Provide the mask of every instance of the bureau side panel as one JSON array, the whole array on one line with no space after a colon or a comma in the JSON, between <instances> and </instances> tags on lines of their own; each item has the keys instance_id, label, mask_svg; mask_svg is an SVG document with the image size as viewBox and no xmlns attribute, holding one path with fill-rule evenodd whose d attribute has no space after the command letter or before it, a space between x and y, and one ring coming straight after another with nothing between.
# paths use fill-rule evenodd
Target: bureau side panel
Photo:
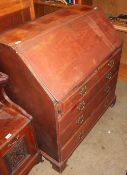
<instances>
[{"instance_id":1,"label":"bureau side panel","mask_svg":"<svg viewBox=\"0 0 127 175\"><path fill-rule=\"evenodd\" d=\"M54 106L52 101L41 85L38 82L33 75L34 75L34 72L30 72L27 67L23 62L21 59L12 48L6 46L1 44L0 47L0 71L1 71L9 75L9 81L6 90L7 93L12 100L22 107L30 114L34 117L34 125L36 130L36 134L38 139L39 148L44 152L54 159L58 161L58 152L57 141L56 126L55 113Z\"/></svg>"}]
</instances>

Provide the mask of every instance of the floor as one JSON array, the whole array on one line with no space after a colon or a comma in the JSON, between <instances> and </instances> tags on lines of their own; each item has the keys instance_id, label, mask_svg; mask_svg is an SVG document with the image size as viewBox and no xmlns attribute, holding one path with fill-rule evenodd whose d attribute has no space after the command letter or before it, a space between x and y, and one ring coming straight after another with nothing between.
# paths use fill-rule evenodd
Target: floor
<instances>
[{"instance_id":1,"label":"floor","mask_svg":"<svg viewBox=\"0 0 127 175\"><path fill-rule=\"evenodd\" d=\"M119 77L119 79L127 81L127 65L123 64L121 64L120 66L119 73L118 79Z\"/></svg>"},{"instance_id":2,"label":"floor","mask_svg":"<svg viewBox=\"0 0 127 175\"><path fill-rule=\"evenodd\" d=\"M126 175L127 167L127 82L119 80L116 93L117 95L117 100L116 104L113 108L109 108L107 111L92 130L72 155L68 161L68 166L62 174L63 175ZM51 164L47 161L46 160L42 163L40 163L33 168L29 174L30 175L58 175L58 173L54 171L51 167Z\"/></svg>"}]
</instances>

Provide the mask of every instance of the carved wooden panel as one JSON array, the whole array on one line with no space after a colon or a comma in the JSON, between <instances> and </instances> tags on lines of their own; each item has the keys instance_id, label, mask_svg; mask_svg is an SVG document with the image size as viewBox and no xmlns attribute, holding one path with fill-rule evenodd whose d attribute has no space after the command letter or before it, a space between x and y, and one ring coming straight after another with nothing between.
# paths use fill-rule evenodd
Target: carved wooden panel
<instances>
[{"instance_id":1,"label":"carved wooden panel","mask_svg":"<svg viewBox=\"0 0 127 175\"><path fill-rule=\"evenodd\" d=\"M30 155L29 154L25 141L25 138L24 138L20 140L11 150L4 158L5 161L8 169L9 173L13 173L23 160L25 160L26 157Z\"/></svg>"}]
</instances>

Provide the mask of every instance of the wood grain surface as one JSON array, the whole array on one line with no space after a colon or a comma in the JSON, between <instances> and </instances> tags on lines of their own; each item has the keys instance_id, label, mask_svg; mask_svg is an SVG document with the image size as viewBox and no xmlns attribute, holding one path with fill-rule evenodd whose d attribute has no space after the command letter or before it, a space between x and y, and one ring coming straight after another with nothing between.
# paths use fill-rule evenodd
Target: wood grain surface
<instances>
[{"instance_id":1,"label":"wood grain surface","mask_svg":"<svg viewBox=\"0 0 127 175\"><path fill-rule=\"evenodd\" d=\"M0 16L5 16L5 15L13 13L27 8L30 8L31 19L34 19L35 16L34 13L33 0L10 0L12 1L1 0L0 3Z\"/></svg>"}]
</instances>

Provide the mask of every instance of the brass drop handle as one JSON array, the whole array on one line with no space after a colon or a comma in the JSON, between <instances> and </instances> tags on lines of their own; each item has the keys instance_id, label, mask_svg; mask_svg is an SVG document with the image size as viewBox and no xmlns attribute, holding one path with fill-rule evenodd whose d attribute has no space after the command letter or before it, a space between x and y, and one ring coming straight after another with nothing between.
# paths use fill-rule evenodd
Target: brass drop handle
<instances>
[{"instance_id":1,"label":"brass drop handle","mask_svg":"<svg viewBox=\"0 0 127 175\"><path fill-rule=\"evenodd\" d=\"M112 77L112 72L110 72L106 75L106 79L110 80Z\"/></svg>"},{"instance_id":2,"label":"brass drop handle","mask_svg":"<svg viewBox=\"0 0 127 175\"><path fill-rule=\"evenodd\" d=\"M11 147L16 144L16 143L19 139L19 135L13 140L14 141L10 143L9 142L8 147Z\"/></svg>"},{"instance_id":3,"label":"brass drop handle","mask_svg":"<svg viewBox=\"0 0 127 175\"><path fill-rule=\"evenodd\" d=\"M79 93L81 96L85 96L86 92L87 92L87 88L86 85L84 86L80 89Z\"/></svg>"},{"instance_id":4,"label":"brass drop handle","mask_svg":"<svg viewBox=\"0 0 127 175\"><path fill-rule=\"evenodd\" d=\"M113 67L115 62L114 61L113 59L109 61L108 65L111 69Z\"/></svg>"},{"instance_id":5,"label":"brass drop handle","mask_svg":"<svg viewBox=\"0 0 127 175\"><path fill-rule=\"evenodd\" d=\"M77 107L77 109L79 112L82 111L85 107L85 103L83 99L82 103L81 101Z\"/></svg>"},{"instance_id":6,"label":"brass drop handle","mask_svg":"<svg viewBox=\"0 0 127 175\"><path fill-rule=\"evenodd\" d=\"M84 131L81 131L79 134L79 140L83 140L84 138L84 134L85 136Z\"/></svg>"},{"instance_id":7,"label":"brass drop handle","mask_svg":"<svg viewBox=\"0 0 127 175\"><path fill-rule=\"evenodd\" d=\"M83 114L76 120L76 124L79 126L80 126L84 123L85 119Z\"/></svg>"},{"instance_id":8,"label":"brass drop handle","mask_svg":"<svg viewBox=\"0 0 127 175\"><path fill-rule=\"evenodd\" d=\"M109 85L105 87L104 90L104 91L106 94L109 93L110 89L110 86Z\"/></svg>"}]
</instances>

